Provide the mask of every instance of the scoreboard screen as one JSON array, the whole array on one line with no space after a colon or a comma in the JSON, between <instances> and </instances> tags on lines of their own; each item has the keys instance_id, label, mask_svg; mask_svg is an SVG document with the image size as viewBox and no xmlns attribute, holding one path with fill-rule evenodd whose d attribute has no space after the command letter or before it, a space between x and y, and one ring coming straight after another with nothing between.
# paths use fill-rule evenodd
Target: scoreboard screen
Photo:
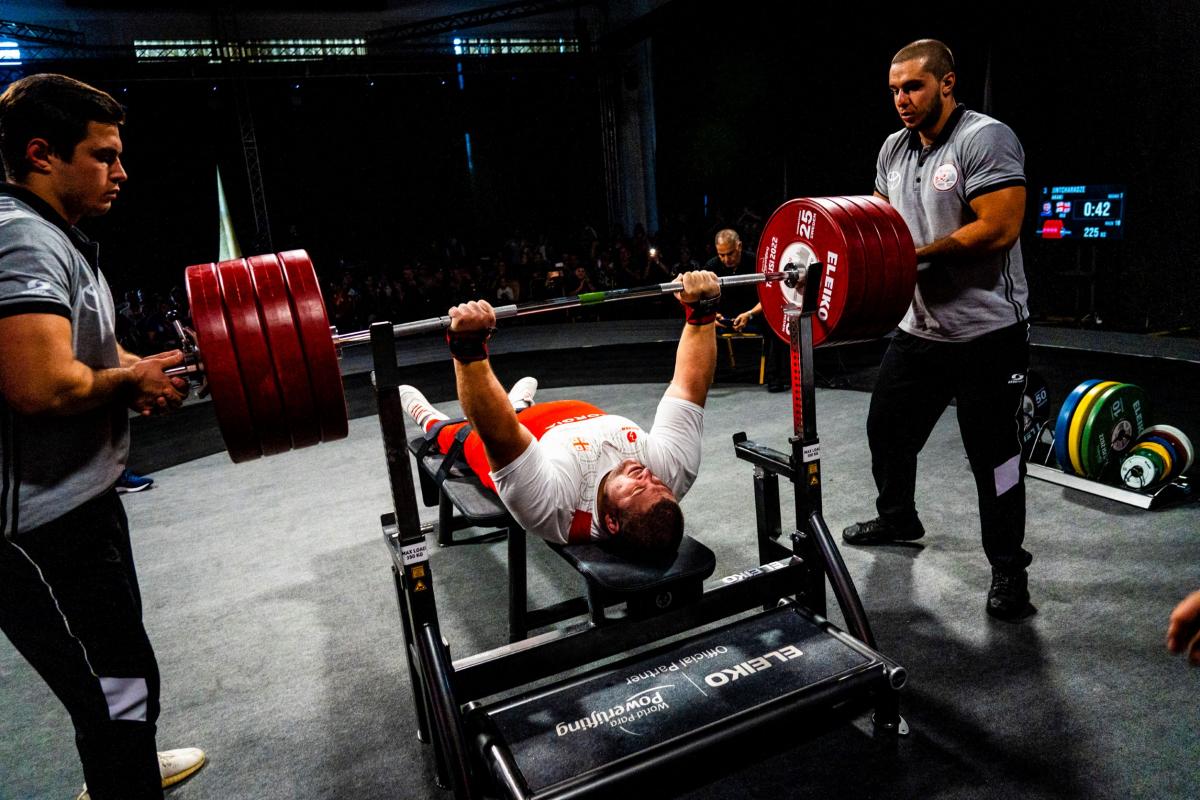
<instances>
[{"instance_id":1,"label":"scoreboard screen","mask_svg":"<svg viewBox=\"0 0 1200 800\"><path fill-rule=\"evenodd\" d=\"M1108 184L1104 185L1072 185L1042 186L1038 236L1043 239L1074 240L1111 240L1123 238L1123 222L1125 191L1124 186Z\"/></svg>"}]
</instances>

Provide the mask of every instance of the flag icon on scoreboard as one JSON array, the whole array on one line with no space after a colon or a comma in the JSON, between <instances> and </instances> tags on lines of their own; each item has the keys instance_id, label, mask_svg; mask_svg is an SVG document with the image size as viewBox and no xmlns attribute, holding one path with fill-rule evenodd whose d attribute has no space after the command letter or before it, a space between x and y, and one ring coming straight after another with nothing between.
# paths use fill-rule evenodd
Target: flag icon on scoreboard
<instances>
[{"instance_id":1,"label":"flag icon on scoreboard","mask_svg":"<svg viewBox=\"0 0 1200 800\"><path fill-rule=\"evenodd\" d=\"M1064 234L1063 223L1061 220L1047 220L1043 226L1039 233L1043 239L1062 239Z\"/></svg>"},{"instance_id":2,"label":"flag icon on scoreboard","mask_svg":"<svg viewBox=\"0 0 1200 800\"><path fill-rule=\"evenodd\" d=\"M1056 204L1056 213L1062 215L1069 214L1071 209L1071 201L1058 201Z\"/></svg>"}]
</instances>

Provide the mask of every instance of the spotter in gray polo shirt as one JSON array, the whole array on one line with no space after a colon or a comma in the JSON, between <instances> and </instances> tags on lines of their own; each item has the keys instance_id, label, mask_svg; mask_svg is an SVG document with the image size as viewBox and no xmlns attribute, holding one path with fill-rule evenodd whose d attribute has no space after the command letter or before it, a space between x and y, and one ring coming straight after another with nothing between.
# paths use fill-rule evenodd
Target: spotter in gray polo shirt
<instances>
[{"instance_id":1,"label":"spotter in gray polo shirt","mask_svg":"<svg viewBox=\"0 0 1200 800\"><path fill-rule=\"evenodd\" d=\"M887 138L878 156L875 190L885 196L907 222L917 248L947 236L976 218L969 203L978 196L1007 187L1025 185L1023 149L1012 130L997 120L958 105L934 143L924 148L916 131L901 129ZM911 334L935 340L966 341L1028 319L1028 294L1019 239L1007 250L964 261L920 264L915 298L900 327Z\"/></svg>"}]
</instances>

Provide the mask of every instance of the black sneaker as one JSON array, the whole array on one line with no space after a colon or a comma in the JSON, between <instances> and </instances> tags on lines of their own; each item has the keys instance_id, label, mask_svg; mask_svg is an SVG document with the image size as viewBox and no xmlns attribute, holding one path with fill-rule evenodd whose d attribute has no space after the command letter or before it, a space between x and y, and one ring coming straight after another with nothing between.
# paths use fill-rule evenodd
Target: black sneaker
<instances>
[{"instance_id":1,"label":"black sneaker","mask_svg":"<svg viewBox=\"0 0 1200 800\"><path fill-rule=\"evenodd\" d=\"M1018 573L1004 573L993 568L991 585L988 595L986 610L990 616L1006 621L1018 621L1036 613L1036 608L1031 604L1028 589L1027 572L1023 569Z\"/></svg>"},{"instance_id":2,"label":"black sneaker","mask_svg":"<svg viewBox=\"0 0 1200 800\"><path fill-rule=\"evenodd\" d=\"M919 520L914 520L910 525L900 526L888 522L879 517L868 521L856 523L845 528L842 535L844 542L853 545L885 544L898 541L912 541L922 538L925 532Z\"/></svg>"}]
</instances>

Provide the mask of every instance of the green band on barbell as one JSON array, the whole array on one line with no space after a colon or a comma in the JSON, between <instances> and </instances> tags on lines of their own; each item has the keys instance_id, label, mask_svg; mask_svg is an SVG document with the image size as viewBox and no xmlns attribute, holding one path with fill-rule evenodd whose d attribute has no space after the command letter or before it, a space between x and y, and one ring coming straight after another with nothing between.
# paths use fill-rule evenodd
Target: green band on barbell
<instances>
[{"instance_id":1,"label":"green band on barbell","mask_svg":"<svg viewBox=\"0 0 1200 800\"><path fill-rule=\"evenodd\" d=\"M606 292L602 291L598 291L596 292L591 292L578 295L578 300L581 305L585 305L597 303L601 303L605 301Z\"/></svg>"}]
</instances>

